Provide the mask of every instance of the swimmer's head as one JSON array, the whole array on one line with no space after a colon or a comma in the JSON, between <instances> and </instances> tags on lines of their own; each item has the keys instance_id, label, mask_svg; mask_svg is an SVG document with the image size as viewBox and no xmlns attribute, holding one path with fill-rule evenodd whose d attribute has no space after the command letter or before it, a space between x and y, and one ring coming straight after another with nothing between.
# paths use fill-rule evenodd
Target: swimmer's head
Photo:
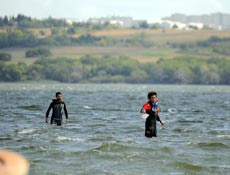
<instances>
[{"instance_id":1,"label":"swimmer's head","mask_svg":"<svg viewBox=\"0 0 230 175\"><path fill-rule=\"evenodd\" d=\"M147 96L150 101L153 102L157 99L157 93L152 91L148 93L148 96Z\"/></svg>"}]
</instances>

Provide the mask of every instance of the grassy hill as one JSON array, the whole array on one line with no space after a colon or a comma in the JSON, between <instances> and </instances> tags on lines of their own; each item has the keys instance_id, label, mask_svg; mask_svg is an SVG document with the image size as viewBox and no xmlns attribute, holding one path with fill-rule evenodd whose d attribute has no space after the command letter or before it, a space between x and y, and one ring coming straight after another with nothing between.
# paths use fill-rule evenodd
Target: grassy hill
<instances>
[{"instance_id":1,"label":"grassy hill","mask_svg":"<svg viewBox=\"0 0 230 175\"><path fill-rule=\"evenodd\" d=\"M159 29L157 30L143 29L105 29L107 30L93 31L89 34L95 36L111 38L116 40L123 39L131 39L133 38L138 40L145 41L152 43L152 46L148 47L134 45L122 46L123 45L108 46L47 46L50 50L53 55L48 58L53 59L59 57L79 58L80 56L87 55L101 56L105 55L120 56L127 56L133 59L137 60L141 62L154 62L160 59L160 58L169 59L180 56L192 56L201 58L218 57L230 57L227 55L220 55L211 51L210 48L203 48L197 47L193 48L181 49L172 47L173 44L192 44L209 39L212 36L217 36L221 38L226 38L230 37L230 31L199 30L188 31L172 29L170 30ZM39 58L26 58L25 53L28 48L13 47L15 48L8 48L0 49L0 52L6 52L12 54L12 62L15 63L23 61L30 65ZM45 29L44 37L51 36L51 29ZM37 36L38 36L40 29L29 29ZM74 34L70 36L74 37L78 37L87 33L82 32L79 34Z\"/></svg>"},{"instance_id":2,"label":"grassy hill","mask_svg":"<svg viewBox=\"0 0 230 175\"><path fill-rule=\"evenodd\" d=\"M86 30L77 28L74 32L68 28L62 27L57 27L53 28L37 28L15 29L9 31L6 27L0 30L0 51L3 57L8 54L12 59L9 61L0 61L0 81L39 81L47 80L64 82L119 83L162 83L173 84L177 83L184 84L230 84L230 31L200 30L182 30L172 29L168 30L162 29L120 29L106 28L94 30L86 28ZM45 56L42 51L51 53ZM30 52L30 58L26 53Z\"/></svg>"}]
</instances>

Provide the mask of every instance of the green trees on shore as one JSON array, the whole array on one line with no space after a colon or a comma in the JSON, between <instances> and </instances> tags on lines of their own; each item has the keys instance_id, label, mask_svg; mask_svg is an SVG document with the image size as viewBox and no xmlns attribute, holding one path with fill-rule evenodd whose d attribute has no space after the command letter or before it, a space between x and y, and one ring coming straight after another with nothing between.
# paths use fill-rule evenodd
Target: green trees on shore
<instances>
[{"instance_id":1,"label":"green trees on shore","mask_svg":"<svg viewBox=\"0 0 230 175\"><path fill-rule=\"evenodd\" d=\"M52 55L49 49L43 48L32 48L34 49L30 49L26 51L25 55L27 58L32 57L47 57Z\"/></svg>"},{"instance_id":2,"label":"green trees on shore","mask_svg":"<svg viewBox=\"0 0 230 175\"><path fill-rule=\"evenodd\" d=\"M5 64L4 62L0 62L0 81L19 81L30 80L34 81L43 80L53 80L61 82L77 83L80 82L107 83L143 83L166 84L230 84L230 60L226 59L217 59L213 58L207 60L195 58L176 58L169 60L162 59L154 63L142 63L124 56L118 57L107 56L97 57L87 55L78 59L64 58L49 59L43 58L38 60L31 65L26 65L25 63L11 64Z\"/></svg>"},{"instance_id":3,"label":"green trees on shore","mask_svg":"<svg viewBox=\"0 0 230 175\"><path fill-rule=\"evenodd\" d=\"M59 27L66 27L68 26L67 22L63 19L55 19L50 17L46 19L42 20L36 19L32 19L31 17L20 14L19 14L15 17L16 16L8 17L9 16L0 17L0 27L9 27L7 26L13 27L11 26L22 28L42 28Z\"/></svg>"},{"instance_id":4,"label":"green trees on shore","mask_svg":"<svg viewBox=\"0 0 230 175\"><path fill-rule=\"evenodd\" d=\"M97 37L90 34L80 35L80 36L76 38L68 35L64 32L59 33L43 38L37 38L32 32L25 30L13 30L15 31L5 32L0 32L0 48L19 47L26 47L47 46L59 46L80 45L100 45L101 40L102 40L106 37Z\"/></svg>"},{"instance_id":5,"label":"green trees on shore","mask_svg":"<svg viewBox=\"0 0 230 175\"><path fill-rule=\"evenodd\" d=\"M0 53L0 61L10 61L12 57L11 54L7 53Z\"/></svg>"}]
</instances>

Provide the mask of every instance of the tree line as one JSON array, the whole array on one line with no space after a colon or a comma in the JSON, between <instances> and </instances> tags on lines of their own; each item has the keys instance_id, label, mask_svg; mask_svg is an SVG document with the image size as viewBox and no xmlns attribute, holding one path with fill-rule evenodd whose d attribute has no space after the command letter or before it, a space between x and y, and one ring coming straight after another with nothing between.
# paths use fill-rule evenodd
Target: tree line
<instances>
[{"instance_id":1,"label":"tree line","mask_svg":"<svg viewBox=\"0 0 230 175\"><path fill-rule=\"evenodd\" d=\"M8 27L27 28L47 28L58 27L62 27L66 28L71 26L73 30L73 28L78 29L95 30L99 30L111 28L118 28L122 26L117 25L113 25L111 24L107 21L103 23L97 22L98 23L86 22L75 22L69 23L64 19L56 19L51 17L44 19L40 19L32 18L28 16L21 14L16 15L18 16L4 16L0 17L0 27ZM141 20L143 21L139 21L138 25L136 27L134 26L130 28L150 29L159 29L160 25L157 23L153 24L149 24L146 20Z\"/></svg>"},{"instance_id":2,"label":"tree line","mask_svg":"<svg viewBox=\"0 0 230 175\"><path fill-rule=\"evenodd\" d=\"M85 34L81 35L78 37L74 37L70 35L65 31L59 31L58 29L54 29L52 35L45 37L36 37L31 31L18 29L18 30L11 31L7 32L0 32L0 48L19 47L25 47L48 46L68 46L72 45L81 46L140 46L149 47L154 45L154 43L150 41L147 40L147 35L146 37L143 33L135 35L129 38L114 38L102 36L96 36L89 34Z\"/></svg>"},{"instance_id":3,"label":"tree line","mask_svg":"<svg viewBox=\"0 0 230 175\"><path fill-rule=\"evenodd\" d=\"M25 63L11 64L7 64L3 62L0 62L0 80L12 82L19 81L28 81L51 80L62 82L73 83L87 82L96 83L138 83L171 84L230 84L230 60L217 58L204 59L192 58L176 58L168 60L161 59L154 63L142 63L127 57L122 56L118 57L109 56L97 57L86 55L78 59L64 58L49 59L45 58L38 59L37 61L30 65L26 65Z\"/></svg>"},{"instance_id":4,"label":"tree line","mask_svg":"<svg viewBox=\"0 0 230 175\"><path fill-rule=\"evenodd\" d=\"M68 25L68 23L63 19L55 19L51 17L50 17L46 19L41 20L29 17L30 16L21 15L23 14L19 14L15 17L16 16L12 16L8 17L9 16L0 17L0 27L10 27L27 28L42 28L59 27L67 27Z\"/></svg>"}]
</instances>

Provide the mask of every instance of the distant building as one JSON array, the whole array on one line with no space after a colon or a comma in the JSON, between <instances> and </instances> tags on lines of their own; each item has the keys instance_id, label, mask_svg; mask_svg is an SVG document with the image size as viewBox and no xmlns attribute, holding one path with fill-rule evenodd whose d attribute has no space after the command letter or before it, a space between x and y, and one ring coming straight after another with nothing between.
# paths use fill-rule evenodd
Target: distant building
<instances>
[{"instance_id":1,"label":"distant building","mask_svg":"<svg viewBox=\"0 0 230 175\"><path fill-rule=\"evenodd\" d=\"M124 26L124 22L119 20L110 20L109 22L111 25Z\"/></svg>"},{"instance_id":2,"label":"distant building","mask_svg":"<svg viewBox=\"0 0 230 175\"><path fill-rule=\"evenodd\" d=\"M92 23L105 24L107 23L111 25L124 27L125 28L148 28L156 24L161 28L170 29L172 28L180 30L198 30L206 28L218 30L223 30L230 29L230 14L215 13L210 15L196 15L188 16L181 14L175 13L177 14L174 14L169 17L162 18L162 20L158 22L153 23L149 23L148 24L146 20L136 20L131 17L125 17L115 16L109 17L95 18L91 18L87 20L67 19L66 20L67 23L71 25L75 22L84 23Z\"/></svg>"},{"instance_id":3,"label":"distant building","mask_svg":"<svg viewBox=\"0 0 230 175\"><path fill-rule=\"evenodd\" d=\"M159 22L158 22L161 28L169 29L176 28L174 29L185 30L201 29L203 29L205 25L202 23L193 23L195 22L186 23L175 21L167 20L163 20Z\"/></svg>"},{"instance_id":4,"label":"distant building","mask_svg":"<svg viewBox=\"0 0 230 175\"><path fill-rule=\"evenodd\" d=\"M134 20L133 18L129 17L118 17L114 16L116 17L100 18L91 18L87 21L90 23L96 23L103 24L107 22L110 24L114 25L118 25L126 28L139 27L139 24L145 20Z\"/></svg>"},{"instance_id":5,"label":"distant building","mask_svg":"<svg viewBox=\"0 0 230 175\"><path fill-rule=\"evenodd\" d=\"M205 25L203 24L205 23L197 23L191 22L187 24L188 29L190 25L191 26L198 28L196 29L203 29Z\"/></svg>"},{"instance_id":6,"label":"distant building","mask_svg":"<svg viewBox=\"0 0 230 175\"><path fill-rule=\"evenodd\" d=\"M72 25L74 23L86 23L86 21L84 20L76 19L72 18L69 18L65 19L66 23Z\"/></svg>"},{"instance_id":7,"label":"distant building","mask_svg":"<svg viewBox=\"0 0 230 175\"><path fill-rule=\"evenodd\" d=\"M206 27L211 28L217 30L223 30L230 29L230 14L220 13L215 13L208 15L187 15L176 13L174 14L173 14L169 17L162 18L162 20L176 21L179 22L186 23L186 24L195 26L199 29Z\"/></svg>"},{"instance_id":8,"label":"distant building","mask_svg":"<svg viewBox=\"0 0 230 175\"><path fill-rule=\"evenodd\" d=\"M165 28L168 29L166 28L170 29L170 28L185 29L187 26L187 24L175 21L165 20L161 20L163 21L158 22L161 28Z\"/></svg>"}]
</instances>

